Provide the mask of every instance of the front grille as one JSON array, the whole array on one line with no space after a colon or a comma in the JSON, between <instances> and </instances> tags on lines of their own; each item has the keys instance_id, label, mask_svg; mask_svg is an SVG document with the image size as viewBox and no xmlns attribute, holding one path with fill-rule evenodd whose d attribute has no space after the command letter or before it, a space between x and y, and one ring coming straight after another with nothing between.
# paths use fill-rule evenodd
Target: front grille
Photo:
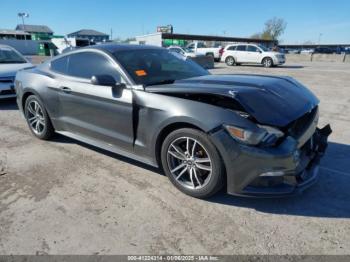
<instances>
[{"instance_id":1,"label":"front grille","mask_svg":"<svg viewBox=\"0 0 350 262\"><path fill-rule=\"evenodd\" d=\"M3 78L0 78L0 83L13 83L14 81L14 77L7 77Z\"/></svg>"},{"instance_id":2,"label":"front grille","mask_svg":"<svg viewBox=\"0 0 350 262\"><path fill-rule=\"evenodd\" d=\"M0 91L0 95L14 95L15 94L15 90L13 89L9 90L6 90Z\"/></svg>"},{"instance_id":3,"label":"front grille","mask_svg":"<svg viewBox=\"0 0 350 262\"><path fill-rule=\"evenodd\" d=\"M287 128L286 128L289 135L295 138L297 138L304 134L304 133L309 127L313 121L316 116L318 112L318 108L316 105L316 107L309 112L308 112L287 126Z\"/></svg>"}]
</instances>

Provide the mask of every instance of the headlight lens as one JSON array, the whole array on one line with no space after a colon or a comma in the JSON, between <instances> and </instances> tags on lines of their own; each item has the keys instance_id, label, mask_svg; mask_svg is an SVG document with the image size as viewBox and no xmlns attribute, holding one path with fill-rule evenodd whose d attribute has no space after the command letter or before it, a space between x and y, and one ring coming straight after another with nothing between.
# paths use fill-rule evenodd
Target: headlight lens
<instances>
[{"instance_id":1,"label":"headlight lens","mask_svg":"<svg viewBox=\"0 0 350 262\"><path fill-rule=\"evenodd\" d=\"M258 124L259 128L257 131L253 131L234 126L230 125L224 125L225 128L234 139L242 143L249 145L256 145L260 144L264 146L269 146L274 145L279 138L285 135L284 134L284 133L276 128L271 127L269 126L265 126L259 125Z\"/></svg>"},{"instance_id":2,"label":"headlight lens","mask_svg":"<svg viewBox=\"0 0 350 262\"><path fill-rule=\"evenodd\" d=\"M265 133L262 129L261 132L255 132L245 129L242 128L229 125L225 125L226 130L227 130L232 137L242 143L250 145L255 145L259 144L262 138L264 137Z\"/></svg>"},{"instance_id":3,"label":"headlight lens","mask_svg":"<svg viewBox=\"0 0 350 262\"><path fill-rule=\"evenodd\" d=\"M284 133L278 129L270 126L257 125L262 129L266 131L265 135L261 141L262 145L266 146L270 146L275 144L279 138L283 137L284 135Z\"/></svg>"}]
</instances>

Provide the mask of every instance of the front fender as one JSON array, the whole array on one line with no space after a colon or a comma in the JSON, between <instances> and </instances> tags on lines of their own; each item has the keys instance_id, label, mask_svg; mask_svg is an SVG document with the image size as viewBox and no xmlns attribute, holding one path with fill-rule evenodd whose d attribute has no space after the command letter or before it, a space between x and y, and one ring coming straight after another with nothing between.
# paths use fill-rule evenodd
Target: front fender
<instances>
[{"instance_id":1,"label":"front fender","mask_svg":"<svg viewBox=\"0 0 350 262\"><path fill-rule=\"evenodd\" d=\"M141 91L134 91L134 102L138 112L136 115L137 119L135 127L136 128L135 149L139 154L156 159L157 140L162 131L170 125L177 124L189 124L195 126L203 131L207 133L216 128L225 124L233 125L254 130L257 128L255 124L239 115L232 110L227 109L205 103L177 97L169 95L158 94Z\"/></svg>"}]
</instances>

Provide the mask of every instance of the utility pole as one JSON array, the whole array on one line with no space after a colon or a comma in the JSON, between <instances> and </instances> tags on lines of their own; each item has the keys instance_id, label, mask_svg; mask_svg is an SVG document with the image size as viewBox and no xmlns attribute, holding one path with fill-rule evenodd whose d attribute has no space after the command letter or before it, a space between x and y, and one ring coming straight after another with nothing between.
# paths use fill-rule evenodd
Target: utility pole
<instances>
[{"instance_id":1,"label":"utility pole","mask_svg":"<svg viewBox=\"0 0 350 262\"><path fill-rule=\"evenodd\" d=\"M319 46L321 43L321 38L323 34L321 32L319 35L318 42Z\"/></svg>"},{"instance_id":2,"label":"utility pole","mask_svg":"<svg viewBox=\"0 0 350 262\"><path fill-rule=\"evenodd\" d=\"M110 32L110 37L111 39L109 40L113 41L113 29L111 27Z\"/></svg>"},{"instance_id":3,"label":"utility pole","mask_svg":"<svg viewBox=\"0 0 350 262\"><path fill-rule=\"evenodd\" d=\"M18 16L22 18L22 22L23 30L25 34L24 35L25 43L27 46L27 40L25 28L24 17L28 18L29 16L29 14L27 13L21 12L23 13L18 13Z\"/></svg>"}]
</instances>

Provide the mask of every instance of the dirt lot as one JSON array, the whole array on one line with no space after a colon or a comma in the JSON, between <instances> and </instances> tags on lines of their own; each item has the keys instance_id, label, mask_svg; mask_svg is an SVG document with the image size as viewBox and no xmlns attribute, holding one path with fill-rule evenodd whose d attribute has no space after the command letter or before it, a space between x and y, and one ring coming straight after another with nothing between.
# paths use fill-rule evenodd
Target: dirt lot
<instances>
[{"instance_id":1,"label":"dirt lot","mask_svg":"<svg viewBox=\"0 0 350 262\"><path fill-rule=\"evenodd\" d=\"M350 254L350 72L350 64L305 62L301 64L288 64L282 67L269 69L253 66L227 67L221 63L211 72L215 74L232 73L245 73L290 75L308 86L321 99L321 125L330 122L334 130L328 152L322 163L319 182L301 196L277 200L265 199L246 199L229 196L223 193L207 201L193 199L182 194L173 187L165 176L160 175L156 170L117 155L108 153L60 136L49 142L40 141L32 136L13 101L0 101L0 157L2 169L0 173L0 254L179 254Z\"/></svg>"}]
</instances>

